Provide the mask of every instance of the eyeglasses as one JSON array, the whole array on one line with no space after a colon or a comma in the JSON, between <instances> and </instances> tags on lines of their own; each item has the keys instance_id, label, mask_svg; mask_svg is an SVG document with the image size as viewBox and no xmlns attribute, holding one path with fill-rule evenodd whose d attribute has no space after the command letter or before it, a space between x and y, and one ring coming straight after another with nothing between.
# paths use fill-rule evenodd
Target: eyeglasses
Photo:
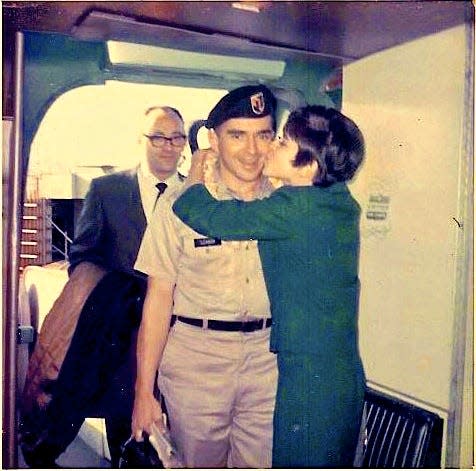
<instances>
[{"instance_id":1,"label":"eyeglasses","mask_svg":"<svg viewBox=\"0 0 476 471\"><path fill-rule=\"evenodd\" d=\"M162 147L168 142L175 147L181 147L185 145L186 139L186 135L179 135L171 137L167 137L162 135L149 135L143 134L150 140L152 147Z\"/></svg>"}]
</instances>

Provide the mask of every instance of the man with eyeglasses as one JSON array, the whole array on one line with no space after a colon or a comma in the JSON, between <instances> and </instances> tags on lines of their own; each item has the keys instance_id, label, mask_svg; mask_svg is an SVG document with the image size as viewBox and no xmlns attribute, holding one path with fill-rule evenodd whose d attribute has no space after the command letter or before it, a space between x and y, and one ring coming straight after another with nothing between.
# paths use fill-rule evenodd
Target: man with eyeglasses
<instances>
[{"instance_id":1,"label":"man with eyeglasses","mask_svg":"<svg viewBox=\"0 0 476 471\"><path fill-rule=\"evenodd\" d=\"M166 106L156 106L146 110L140 136L138 142L141 154L139 166L130 170L114 173L97 178L92 181L78 223L75 239L69 251L70 275L81 262L91 262L109 271L119 271L146 278L144 274L133 269L135 261L146 225L159 210L158 201L162 194L179 189L185 179L177 171L177 166L186 142L183 118L177 109ZM122 366L106 394L101 399L96 415L105 417L108 442L111 455L112 467L118 467L121 445L130 437L131 431L130 426L134 391L135 369L135 345L133 341L128 363Z\"/></svg>"},{"instance_id":2,"label":"man with eyeglasses","mask_svg":"<svg viewBox=\"0 0 476 471\"><path fill-rule=\"evenodd\" d=\"M183 119L177 109L169 107L153 107L146 110L141 133L139 137L140 163L138 167L93 179L79 218L75 239L69 251L70 274L80 262L89 261L97 264L109 270L119 270L134 273L133 267L145 227L155 209L161 192L168 191L180 186L185 178L177 173L177 166L186 142ZM162 189L164 182L166 187Z\"/></svg>"},{"instance_id":3,"label":"man with eyeglasses","mask_svg":"<svg viewBox=\"0 0 476 471\"><path fill-rule=\"evenodd\" d=\"M171 205L180 192L174 191L165 196L161 218L154 218L146 230L135 267L148 274L148 286L138 338L138 366L132 428L136 440L141 440L143 431L151 433L153 424L162 429L162 409L153 395L156 372L159 367L158 385L165 399L172 437L185 466L193 468L266 468L271 466L272 426L277 376L276 357L269 349L270 306L264 282L256 241L225 241L204 237L181 222L172 212ZM217 160L209 162L208 189L220 199L236 198L248 201L270 195L272 187L262 174L264 160L274 136L276 99L266 86L243 86L225 95L209 114L206 125L209 130L209 140ZM174 323L169 333L171 319Z\"/></svg>"}]
</instances>

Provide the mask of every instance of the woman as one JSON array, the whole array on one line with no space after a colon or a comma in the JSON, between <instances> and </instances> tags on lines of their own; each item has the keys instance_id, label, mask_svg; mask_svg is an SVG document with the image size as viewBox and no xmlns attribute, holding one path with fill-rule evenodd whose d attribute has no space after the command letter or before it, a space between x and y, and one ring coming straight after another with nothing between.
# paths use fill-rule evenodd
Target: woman
<instances>
[{"instance_id":1,"label":"woman","mask_svg":"<svg viewBox=\"0 0 476 471\"><path fill-rule=\"evenodd\" d=\"M283 186L266 199L251 202L215 200L203 185L193 185L175 203L174 210L181 219L195 230L208 236L225 239L257 239L272 310L271 350L278 354L279 377L274 420L273 467L351 467L358 435L363 403L365 380L358 349L357 319L359 286L358 273L359 226L360 208L344 183L353 177L363 159L364 145L362 134L353 122L336 110L318 106L308 106L292 112L284 128L284 138L275 143L264 165L263 174L283 180ZM193 174L201 175L200 162L195 162Z\"/></svg>"}]
</instances>

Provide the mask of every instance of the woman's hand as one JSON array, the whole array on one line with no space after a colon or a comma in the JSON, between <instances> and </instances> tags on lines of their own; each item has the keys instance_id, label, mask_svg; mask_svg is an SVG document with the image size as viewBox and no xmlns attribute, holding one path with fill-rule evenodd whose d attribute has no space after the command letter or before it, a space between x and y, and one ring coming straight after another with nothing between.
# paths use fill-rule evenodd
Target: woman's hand
<instances>
[{"instance_id":1,"label":"woman's hand","mask_svg":"<svg viewBox=\"0 0 476 471\"><path fill-rule=\"evenodd\" d=\"M210 149L200 149L193 153L192 158L190 170L188 174L187 181L187 185L192 185L198 183L204 183L205 164L208 158L214 157L215 153Z\"/></svg>"},{"instance_id":2,"label":"woman's hand","mask_svg":"<svg viewBox=\"0 0 476 471\"><path fill-rule=\"evenodd\" d=\"M143 432L145 431L150 435L152 432L152 425L154 424L159 430L164 431L165 429L162 410L160 404L152 394L136 394L132 417L132 435L136 441L143 441Z\"/></svg>"}]
</instances>

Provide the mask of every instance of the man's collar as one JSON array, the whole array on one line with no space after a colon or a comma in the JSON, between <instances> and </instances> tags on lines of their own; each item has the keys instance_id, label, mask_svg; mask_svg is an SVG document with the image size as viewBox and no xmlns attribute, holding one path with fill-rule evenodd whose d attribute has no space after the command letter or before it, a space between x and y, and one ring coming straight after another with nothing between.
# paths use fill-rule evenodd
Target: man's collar
<instances>
[{"instance_id":1,"label":"man's collar","mask_svg":"<svg viewBox=\"0 0 476 471\"><path fill-rule=\"evenodd\" d=\"M138 172L141 177L145 181L150 183L150 185L155 185L160 182L163 181L169 185L178 182L183 182L185 178L184 176L177 172L171 175L164 180L160 180L154 175L153 175L148 166L144 161L139 164Z\"/></svg>"},{"instance_id":2,"label":"man's collar","mask_svg":"<svg viewBox=\"0 0 476 471\"><path fill-rule=\"evenodd\" d=\"M151 173L147 163L143 161L141 161L138 167L138 173L142 179L147 180L156 180L158 181L152 173Z\"/></svg>"}]
</instances>

